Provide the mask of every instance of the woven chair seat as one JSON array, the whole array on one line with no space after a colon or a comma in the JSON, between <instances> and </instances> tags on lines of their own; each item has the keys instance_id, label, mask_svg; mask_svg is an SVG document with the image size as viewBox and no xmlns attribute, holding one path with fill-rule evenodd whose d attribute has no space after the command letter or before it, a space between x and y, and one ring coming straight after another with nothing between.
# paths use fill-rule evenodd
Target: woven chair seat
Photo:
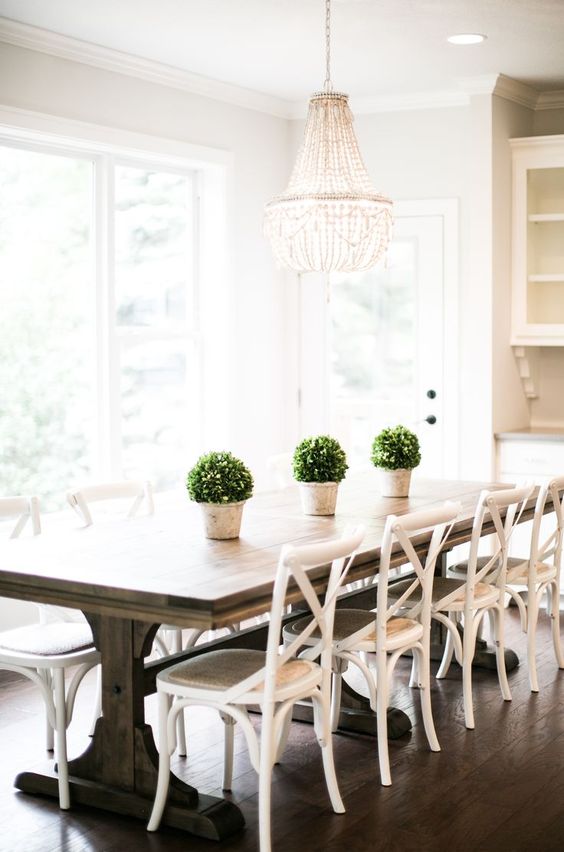
<instances>
[{"instance_id":1,"label":"woven chair seat","mask_svg":"<svg viewBox=\"0 0 564 852\"><path fill-rule=\"evenodd\" d=\"M521 557L509 557L507 561L507 571L509 584L524 585L528 584L528 560ZM554 567L541 562L537 562L536 566L538 582L544 582L554 577L556 572ZM451 566L448 570L454 574L463 575L467 573L468 565L468 561L462 561ZM477 561L477 571L484 567L488 561L488 557L479 557Z\"/></svg>"},{"instance_id":2,"label":"woven chair seat","mask_svg":"<svg viewBox=\"0 0 564 852\"><path fill-rule=\"evenodd\" d=\"M374 629L362 637L358 642L367 642L376 643L375 620L376 616L374 612L352 609L336 610L333 635L334 641L339 642L344 640L364 627L372 624ZM402 617L389 619L386 625L387 638L397 638L400 633L409 631L420 627L419 622L412 619ZM297 635L301 633L310 621L310 617L305 617L290 624L284 631L286 636ZM319 630L317 627L312 634L312 645L319 637Z\"/></svg>"},{"instance_id":3,"label":"woven chair seat","mask_svg":"<svg viewBox=\"0 0 564 852\"><path fill-rule=\"evenodd\" d=\"M556 576L556 566L540 562L536 562L536 578L537 582L545 582ZM523 573L519 572L517 576L510 576L507 582L511 585L527 585L528 581L528 562L522 562L524 569Z\"/></svg>"},{"instance_id":4,"label":"woven chair seat","mask_svg":"<svg viewBox=\"0 0 564 852\"><path fill-rule=\"evenodd\" d=\"M57 656L71 653L86 649L93 645L93 639L91 629L87 624L75 623L52 623L54 624L31 625L0 633L0 656L3 651L41 656Z\"/></svg>"},{"instance_id":5,"label":"woven chair seat","mask_svg":"<svg viewBox=\"0 0 564 852\"><path fill-rule=\"evenodd\" d=\"M520 557L509 557L507 561L507 570L511 571L516 569L522 565L525 572L528 561ZM468 567L468 560L464 560L455 564L454 564L448 568L449 573L464 575L467 573ZM485 566L491 557L484 556L486 557L478 557L477 561L476 570L478 572ZM496 566L494 565L491 570L495 570Z\"/></svg>"},{"instance_id":6,"label":"woven chair seat","mask_svg":"<svg viewBox=\"0 0 564 852\"><path fill-rule=\"evenodd\" d=\"M225 690L229 689L261 669L265 664L265 653L261 651L238 649L226 649L206 653L168 669L167 674L170 681L184 687L209 690ZM290 660L277 670L276 685L281 688L310 674L317 667L312 663L302 660ZM261 683L252 690L261 691L265 685Z\"/></svg>"},{"instance_id":7,"label":"woven chair seat","mask_svg":"<svg viewBox=\"0 0 564 852\"><path fill-rule=\"evenodd\" d=\"M459 588L460 592L453 600L458 603L464 601L465 597L465 581L461 579L457 579L448 577L436 577L434 580L432 594L432 602L436 603ZM474 599L478 601L496 592L496 586L480 582L475 585L474 592ZM388 597L392 600L397 600L411 585L413 581L407 580L396 583L389 588ZM415 593L405 602L406 607L415 605L420 601L421 597L420 587L413 592Z\"/></svg>"}]
</instances>

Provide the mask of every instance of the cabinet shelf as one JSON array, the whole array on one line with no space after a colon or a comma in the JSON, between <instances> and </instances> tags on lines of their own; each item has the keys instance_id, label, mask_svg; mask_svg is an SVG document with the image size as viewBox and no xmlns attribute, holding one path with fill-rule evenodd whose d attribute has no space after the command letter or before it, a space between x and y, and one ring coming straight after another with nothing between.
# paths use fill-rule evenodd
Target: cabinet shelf
<instances>
[{"instance_id":1,"label":"cabinet shelf","mask_svg":"<svg viewBox=\"0 0 564 852\"><path fill-rule=\"evenodd\" d=\"M564 282L564 272L560 273L552 274L537 274L529 275L527 280L531 283Z\"/></svg>"},{"instance_id":2,"label":"cabinet shelf","mask_svg":"<svg viewBox=\"0 0 564 852\"><path fill-rule=\"evenodd\" d=\"M536 223L549 222L564 222L564 212L562 213L550 213L528 214L528 221Z\"/></svg>"}]
</instances>

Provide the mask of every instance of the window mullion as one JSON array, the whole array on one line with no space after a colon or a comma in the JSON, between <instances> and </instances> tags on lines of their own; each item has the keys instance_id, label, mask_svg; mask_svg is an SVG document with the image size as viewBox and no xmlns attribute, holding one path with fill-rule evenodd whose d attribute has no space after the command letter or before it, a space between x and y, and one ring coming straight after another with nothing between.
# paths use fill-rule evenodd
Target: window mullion
<instances>
[{"instance_id":1,"label":"window mullion","mask_svg":"<svg viewBox=\"0 0 564 852\"><path fill-rule=\"evenodd\" d=\"M99 471L104 478L115 478L121 476L120 401L119 378L119 347L115 327L115 264L114 231L114 166L112 156L101 156L97 162L96 199L97 310L98 368L98 383Z\"/></svg>"}]
</instances>

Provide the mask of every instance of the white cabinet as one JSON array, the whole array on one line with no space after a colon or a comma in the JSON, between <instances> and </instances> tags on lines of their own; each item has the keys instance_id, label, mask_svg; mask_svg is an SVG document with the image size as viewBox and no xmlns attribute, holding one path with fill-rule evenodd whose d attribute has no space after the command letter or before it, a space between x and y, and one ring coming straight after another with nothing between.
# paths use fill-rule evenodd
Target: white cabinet
<instances>
[{"instance_id":1,"label":"white cabinet","mask_svg":"<svg viewBox=\"0 0 564 852\"><path fill-rule=\"evenodd\" d=\"M532 429L527 431L503 433L497 436L497 480L502 482L516 483L528 480L542 485L556 476L564 475L564 430L540 430L536 432ZM531 524L519 525L514 533L511 550L514 555L525 555L528 551L530 539ZM553 530L554 515L550 515L542 522L541 537L547 537ZM561 577L561 593L564 593L564 571Z\"/></svg>"},{"instance_id":2,"label":"white cabinet","mask_svg":"<svg viewBox=\"0 0 564 852\"><path fill-rule=\"evenodd\" d=\"M564 345L564 135L512 139L513 175L512 285L512 344L517 346L538 345Z\"/></svg>"},{"instance_id":3,"label":"white cabinet","mask_svg":"<svg viewBox=\"0 0 564 852\"><path fill-rule=\"evenodd\" d=\"M531 479L538 483L542 481L548 481L553 477L564 473L564 433L561 440L525 439L510 439L498 438L498 476L501 481L512 482L523 479Z\"/></svg>"}]
</instances>

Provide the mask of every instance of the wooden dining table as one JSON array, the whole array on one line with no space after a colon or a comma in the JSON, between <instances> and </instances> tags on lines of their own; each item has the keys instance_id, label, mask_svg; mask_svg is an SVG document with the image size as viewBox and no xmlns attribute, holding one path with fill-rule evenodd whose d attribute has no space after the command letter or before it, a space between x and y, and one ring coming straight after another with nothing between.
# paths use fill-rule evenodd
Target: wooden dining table
<instances>
[{"instance_id":1,"label":"wooden dining table","mask_svg":"<svg viewBox=\"0 0 564 852\"><path fill-rule=\"evenodd\" d=\"M350 582L373 576L377 570L386 516L439 506L445 500L460 501L462 510L447 542L448 549L470 539L475 506L482 488L502 487L491 483L414 479L409 498L381 498L375 470L351 475L341 484L335 517L305 516L301 510L297 486L253 497L245 507L240 538L226 542L205 539L198 507L182 492L157 495L155 515L126 519L106 519L87 528L76 528L76 519L69 512L68 523L58 523L50 533L47 519L43 536L7 542L0 547L0 595L82 610L90 624L102 662L102 714L86 751L69 764L71 802L148 820L156 785L158 757L151 727L145 721L144 698L154 692L157 673L170 664L203 652L209 644L175 654L169 658L148 660L158 628L162 623L212 630L268 613L280 547L287 542L303 543L336 536L351 522L365 524L367 534L348 576ZM244 824L243 814L234 802L202 794L173 776L163 823L218 841L238 831ZM58 797L55 771L21 771L14 785L24 792ZM211 642L211 646L265 648L268 625L263 623ZM341 605L361 604L371 609L370 588L348 594ZM314 583L321 593L328 576L328 565L313 569ZM424 553L431 537L424 532L415 541L417 549ZM287 603L299 608L299 593L290 589ZM532 517L535 497L531 497L521 520Z\"/></svg>"}]
</instances>

